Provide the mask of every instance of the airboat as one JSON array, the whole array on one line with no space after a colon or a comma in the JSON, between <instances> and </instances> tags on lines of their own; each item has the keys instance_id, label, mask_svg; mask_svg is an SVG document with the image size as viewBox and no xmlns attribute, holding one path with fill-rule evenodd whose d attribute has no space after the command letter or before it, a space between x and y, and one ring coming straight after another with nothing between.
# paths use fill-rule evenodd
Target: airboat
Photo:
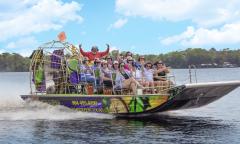
<instances>
[{"instance_id":1,"label":"airboat","mask_svg":"<svg viewBox=\"0 0 240 144\"><path fill-rule=\"evenodd\" d=\"M79 51L75 46L67 42L57 41L53 40L38 47L38 49L34 50L31 56L31 61L29 70L30 72L30 88L31 90L29 94L21 95L22 99L29 102L34 101L38 101L50 104L51 105L61 105L69 108L75 110L86 112L103 113L110 114L121 117L122 116L132 116L149 115L161 112L173 110L188 109L201 107L213 102L226 95L235 89L240 86L240 81L224 81L200 83L191 83L180 85L176 85L172 76L166 77L171 82L167 85L162 86L160 92L153 94L143 93L141 89L137 89L137 94L134 95L132 92L125 89L118 88L118 89L102 87L93 86L86 82L80 81L81 73L81 69L79 65L82 61ZM95 71L93 76L98 77L100 71Z\"/></svg>"}]
</instances>

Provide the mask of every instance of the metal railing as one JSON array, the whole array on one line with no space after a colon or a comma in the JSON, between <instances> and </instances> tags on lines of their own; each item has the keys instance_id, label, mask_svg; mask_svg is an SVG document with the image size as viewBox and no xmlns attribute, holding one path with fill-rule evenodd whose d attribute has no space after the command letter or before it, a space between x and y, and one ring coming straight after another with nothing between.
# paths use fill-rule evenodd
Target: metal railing
<instances>
[{"instance_id":1,"label":"metal railing","mask_svg":"<svg viewBox=\"0 0 240 144\"><path fill-rule=\"evenodd\" d=\"M197 83L197 69L195 65L189 65L188 69L189 67L189 82L192 83L193 83L193 78L192 69L194 69L194 75L195 83Z\"/></svg>"}]
</instances>

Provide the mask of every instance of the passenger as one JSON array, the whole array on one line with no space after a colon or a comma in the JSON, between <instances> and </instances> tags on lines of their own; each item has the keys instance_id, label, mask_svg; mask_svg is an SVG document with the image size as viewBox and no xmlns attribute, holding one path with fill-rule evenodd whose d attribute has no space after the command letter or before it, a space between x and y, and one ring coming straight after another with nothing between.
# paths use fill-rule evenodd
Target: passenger
<instances>
[{"instance_id":1,"label":"passenger","mask_svg":"<svg viewBox=\"0 0 240 144\"><path fill-rule=\"evenodd\" d=\"M108 67L110 70L113 66L113 60L111 56L109 56L105 59L107 60Z\"/></svg>"},{"instance_id":2,"label":"passenger","mask_svg":"<svg viewBox=\"0 0 240 144\"><path fill-rule=\"evenodd\" d=\"M141 85L145 86L147 84L144 83L143 72L140 68L139 70L136 66L133 66L132 69L131 73L136 81L138 81Z\"/></svg>"},{"instance_id":3,"label":"passenger","mask_svg":"<svg viewBox=\"0 0 240 144\"><path fill-rule=\"evenodd\" d=\"M124 62L124 56L121 54L119 54L117 58L117 60L119 63Z\"/></svg>"},{"instance_id":4,"label":"passenger","mask_svg":"<svg viewBox=\"0 0 240 144\"><path fill-rule=\"evenodd\" d=\"M87 58L91 61L94 61L94 59L99 58L99 59L107 55L108 55L110 47L107 43L107 50L103 52L99 52L98 47L97 46L93 46L91 50L91 52L84 52L81 46L81 44L79 45L80 51L80 53L85 57L89 57Z\"/></svg>"},{"instance_id":5,"label":"passenger","mask_svg":"<svg viewBox=\"0 0 240 144\"><path fill-rule=\"evenodd\" d=\"M113 86L112 82L113 84L112 79L112 71L108 68L107 61L105 60L103 60L102 63L101 78L103 81L104 86L108 87L112 87Z\"/></svg>"},{"instance_id":6,"label":"passenger","mask_svg":"<svg viewBox=\"0 0 240 144\"><path fill-rule=\"evenodd\" d=\"M133 58L130 56L128 56L127 59L124 60L125 66L124 64L124 69L129 70L127 71L131 71L131 69L133 62Z\"/></svg>"},{"instance_id":7,"label":"passenger","mask_svg":"<svg viewBox=\"0 0 240 144\"><path fill-rule=\"evenodd\" d=\"M126 63L127 63L127 60L128 58L133 56L133 54L129 51L127 52L126 53L123 61Z\"/></svg>"},{"instance_id":8,"label":"passenger","mask_svg":"<svg viewBox=\"0 0 240 144\"><path fill-rule=\"evenodd\" d=\"M131 56L132 58L133 54L129 51L127 53L126 51L125 57Z\"/></svg>"},{"instance_id":9,"label":"passenger","mask_svg":"<svg viewBox=\"0 0 240 144\"><path fill-rule=\"evenodd\" d=\"M157 87L157 91L158 93L162 91L161 90L167 89L165 88L170 85L171 82L169 81L167 81L167 73L171 72L169 70L162 61L159 61L154 64L156 67L155 71L154 72L154 78L155 84Z\"/></svg>"},{"instance_id":10,"label":"passenger","mask_svg":"<svg viewBox=\"0 0 240 144\"><path fill-rule=\"evenodd\" d=\"M93 73L93 72L90 66L87 65L85 71L86 79L88 83L92 83L92 85L95 81L95 79Z\"/></svg>"},{"instance_id":11,"label":"passenger","mask_svg":"<svg viewBox=\"0 0 240 144\"><path fill-rule=\"evenodd\" d=\"M135 63L132 57L128 56L126 66L125 64L125 69L129 70L131 72L134 66L134 62Z\"/></svg>"},{"instance_id":12,"label":"passenger","mask_svg":"<svg viewBox=\"0 0 240 144\"><path fill-rule=\"evenodd\" d=\"M101 69L101 60L97 58L94 60L94 65L92 67L93 70L100 69Z\"/></svg>"},{"instance_id":13,"label":"passenger","mask_svg":"<svg viewBox=\"0 0 240 144\"><path fill-rule=\"evenodd\" d=\"M113 72L116 72L116 74L119 70L119 62L115 60L113 63L113 67L112 68Z\"/></svg>"},{"instance_id":14,"label":"passenger","mask_svg":"<svg viewBox=\"0 0 240 144\"><path fill-rule=\"evenodd\" d=\"M166 76L168 72L169 74L169 70L162 61L159 61L154 64L156 67L156 68L154 72L154 81L166 81Z\"/></svg>"},{"instance_id":15,"label":"passenger","mask_svg":"<svg viewBox=\"0 0 240 144\"><path fill-rule=\"evenodd\" d=\"M85 82L93 84L95 81L95 77L94 79L92 68L88 65L87 61L89 61L85 59L84 61L83 59L83 62L80 66L81 71L80 75L82 83L83 82Z\"/></svg>"},{"instance_id":16,"label":"passenger","mask_svg":"<svg viewBox=\"0 0 240 144\"><path fill-rule=\"evenodd\" d=\"M144 74L145 82L146 86L150 88L149 91L150 89L151 93L155 93L154 90L154 86L153 75L154 73L153 66L151 62L147 62L144 67L143 76Z\"/></svg>"},{"instance_id":17,"label":"passenger","mask_svg":"<svg viewBox=\"0 0 240 144\"><path fill-rule=\"evenodd\" d=\"M80 81L82 82L86 82L85 70L86 68L87 62L88 61L84 58L80 64L79 63L80 73Z\"/></svg>"},{"instance_id":18,"label":"passenger","mask_svg":"<svg viewBox=\"0 0 240 144\"><path fill-rule=\"evenodd\" d=\"M119 71L119 62L118 61L114 61L113 63L112 70L112 78L114 82L116 80L116 76Z\"/></svg>"},{"instance_id":19,"label":"passenger","mask_svg":"<svg viewBox=\"0 0 240 144\"><path fill-rule=\"evenodd\" d=\"M139 70L140 69L144 68L145 62L145 57L144 56L141 56L138 58L138 62L136 62L136 66Z\"/></svg>"},{"instance_id":20,"label":"passenger","mask_svg":"<svg viewBox=\"0 0 240 144\"><path fill-rule=\"evenodd\" d=\"M119 64L119 72L117 73L116 80L116 85L121 88L125 88L129 89L134 93L132 94L136 95L137 91L136 92L137 86L142 87L133 77L130 73L130 72L124 69L124 65L125 65L123 62Z\"/></svg>"},{"instance_id":21,"label":"passenger","mask_svg":"<svg viewBox=\"0 0 240 144\"><path fill-rule=\"evenodd\" d=\"M100 86L101 82L101 60L99 59L95 59L94 64L92 67L92 69L94 73L95 78L95 82L96 86Z\"/></svg>"}]
</instances>

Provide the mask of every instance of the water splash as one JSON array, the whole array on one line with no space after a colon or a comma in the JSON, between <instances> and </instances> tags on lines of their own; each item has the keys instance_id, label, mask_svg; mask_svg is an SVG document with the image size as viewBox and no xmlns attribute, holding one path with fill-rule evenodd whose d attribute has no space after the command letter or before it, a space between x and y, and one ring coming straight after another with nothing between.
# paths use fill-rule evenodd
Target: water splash
<instances>
[{"instance_id":1,"label":"water splash","mask_svg":"<svg viewBox=\"0 0 240 144\"><path fill-rule=\"evenodd\" d=\"M0 100L0 120L69 120L86 119L90 118L101 119L110 119L115 118L111 115L94 113L90 113L82 112L71 110L63 106L53 106L45 103L34 101L36 102L24 102L20 100L18 101Z\"/></svg>"},{"instance_id":2,"label":"water splash","mask_svg":"<svg viewBox=\"0 0 240 144\"><path fill-rule=\"evenodd\" d=\"M52 106L44 103L38 102L33 102L27 103L22 100L19 95L23 94L27 94L30 90L29 89L29 74L27 73L0 73L0 120L55 120L69 120L86 119L90 118L103 119L112 119L113 117L114 116L103 114L91 113L87 113L75 111L69 109L62 106Z\"/></svg>"}]
</instances>

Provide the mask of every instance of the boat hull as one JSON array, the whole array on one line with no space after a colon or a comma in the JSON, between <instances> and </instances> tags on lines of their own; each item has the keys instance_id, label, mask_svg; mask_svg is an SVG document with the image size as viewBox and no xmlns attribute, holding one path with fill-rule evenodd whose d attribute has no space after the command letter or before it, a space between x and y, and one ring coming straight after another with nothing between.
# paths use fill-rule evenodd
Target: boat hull
<instances>
[{"instance_id":1,"label":"boat hull","mask_svg":"<svg viewBox=\"0 0 240 144\"><path fill-rule=\"evenodd\" d=\"M128 95L130 96L124 95L119 96L113 95L107 95L103 96L99 95L93 95L89 96L89 95L84 96L74 95L40 95L42 96L34 95L21 95L22 99L27 100L35 100L47 103L53 105L62 105L75 110L87 112L107 113L114 114L133 114L144 113L152 109L156 108L164 103L166 103L169 97L170 96L164 95L152 95L136 96Z\"/></svg>"},{"instance_id":2,"label":"boat hull","mask_svg":"<svg viewBox=\"0 0 240 144\"><path fill-rule=\"evenodd\" d=\"M149 114L172 110L176 110L193 108L197 108L208 104L213 102L226 95L233 90L240 86L240 81L236 81L232 82L214 82L210 83L188 84L175 87L168 91L168 93L161 95L82 95L66 94L58 95L60 94L42 95L22 95L21 98L25 100L36 100L47 103L53 105L62 105L72 109L87 112L107 113L116 115L117 116L133 116Z\"/></svg>"}]
</instances>

